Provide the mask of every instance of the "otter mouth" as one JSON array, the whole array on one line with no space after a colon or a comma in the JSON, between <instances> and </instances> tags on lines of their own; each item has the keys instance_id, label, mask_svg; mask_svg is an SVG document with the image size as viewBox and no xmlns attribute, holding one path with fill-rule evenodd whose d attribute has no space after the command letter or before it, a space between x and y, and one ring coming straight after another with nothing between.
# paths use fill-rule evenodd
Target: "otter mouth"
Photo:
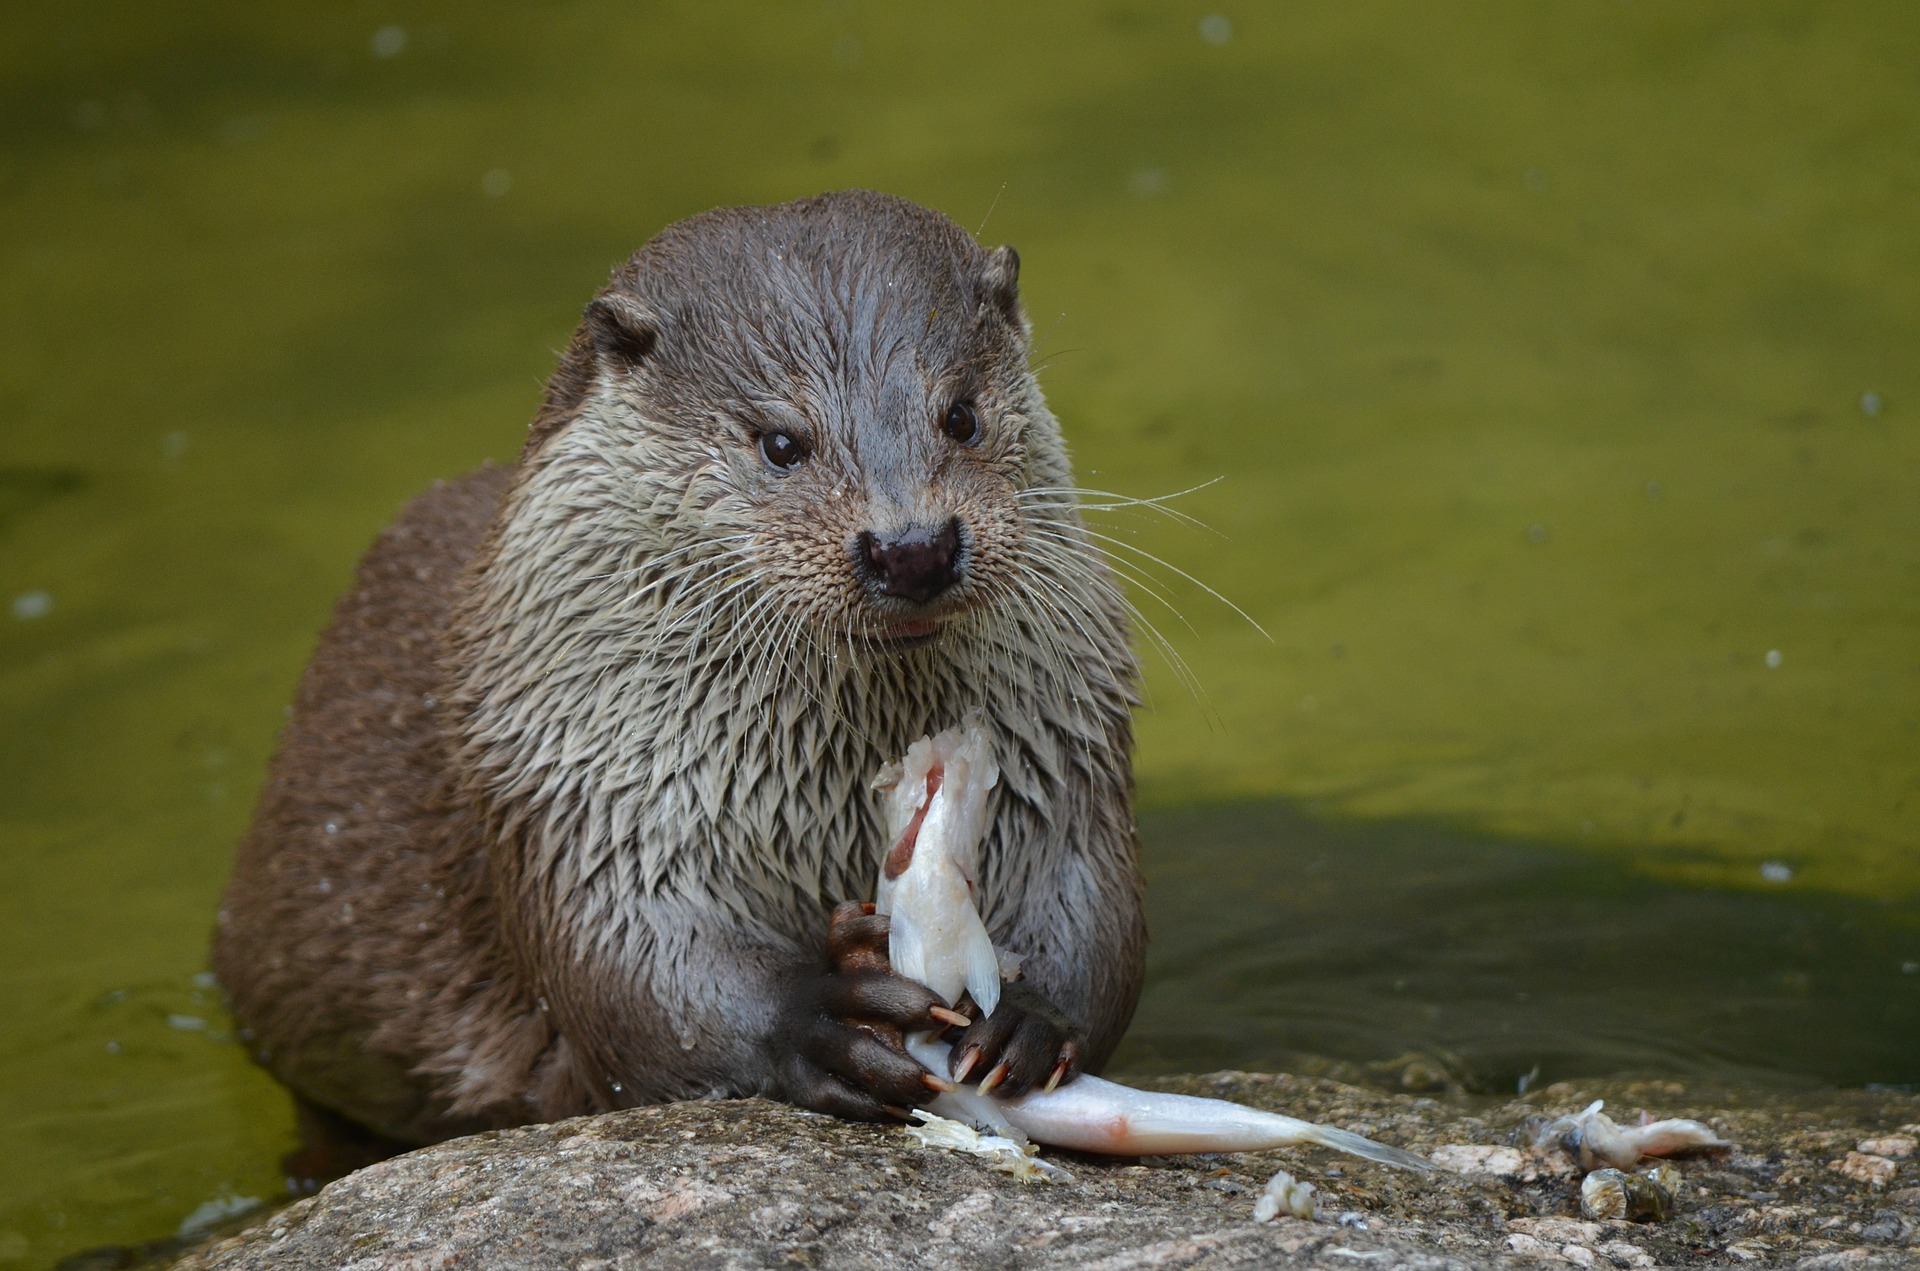
<instances>
[{"instance_id":1,"label":"otter mouth","mask_svg":"<svg viewBox=\"0 0 1920 1271\"><path fill-rule=\"evenodd\" d=\"M928 644L938 639L943 626L937 619L903 620L880 626L863 633L863 637L869 644L891 650L914 648Z\"/></svg>"}]
</instances>

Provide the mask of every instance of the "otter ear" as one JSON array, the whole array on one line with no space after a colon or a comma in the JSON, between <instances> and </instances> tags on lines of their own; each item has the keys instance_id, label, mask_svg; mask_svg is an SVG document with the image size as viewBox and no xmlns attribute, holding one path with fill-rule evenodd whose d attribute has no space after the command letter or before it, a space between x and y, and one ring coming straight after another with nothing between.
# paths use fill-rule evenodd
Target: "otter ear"
<instances>
[{"instance_id":1,"label":"otter ear","mask_svg":"<svg viewBox=\"0 0 1920 1271\"><path fill-rule=\"evenodd\" d=\"M990 252L980 280L982 301L996 310L1017 329L1024 329L1025 324L1019 300L1018 290L1019 256L1011 246L1002 246Z\"/></svg>"},{"instance_id":2,"label":"otter ear","mask_svg":"<svg viewBox=\"0 0 1920 1271\"><path fill-rule=\"evenodd\" d=\"M619 292L608 292L594 299L586 309L585 320L589 335L600 361L610 369L620 371L630 370L646 358L653 348L658 337L660 324L652 310L633 296Z\"/></svg>"}]
</instances>

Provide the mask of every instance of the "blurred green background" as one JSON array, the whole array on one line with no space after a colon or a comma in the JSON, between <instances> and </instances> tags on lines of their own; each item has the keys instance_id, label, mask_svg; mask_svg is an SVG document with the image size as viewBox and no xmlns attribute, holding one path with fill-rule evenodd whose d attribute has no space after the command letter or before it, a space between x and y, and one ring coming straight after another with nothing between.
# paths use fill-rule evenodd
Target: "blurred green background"
<instances>
[{"instance_id":1,"label":"blurred green background","mask_svg":"<svg viewBox=\"0 0 1920 1271\"><path fill-rule=\"evenodd\" d=\"M1313 861L1272 846L1309 840L1365 867L1342 893L1421 878L1393 836L1558 865L1437 942L1499 938L1511 964L1535 958L1528 924L1579 894L1588 923L1624 923L1666 954L1627 978L1682 1022L1709 1009L1726 975L1773 953L1691 955L1692 909L1643 904L1652 893L1744 908L1730 932L1826 931L1782 954L1780 991L1849 1005L1862 1057L1914 1038L1920 858L1920 27L1905 4L1452 4L702 4L16 5L0 43L0 1130L0 1264L38 1265L81 1245L165 1235L209 1201L273 1194L291 1123L276 1088L245 1065L201 971L212 907L294 680L358 553L401 502L435 478L514 454L557 349L609 269L664 223L708 207L867 185L919 199L1018 249L1045 382L1089 486L1153 496L1224 478L1176 503L1216 532L1114 514L1108 530L1198 576L1252 614L1273 639L1161 569L1181 617L1139 600L1206 688L1198 699L1152 654L1139 757L1161 981L1219 963L1200 939L1241 877L1282 892ZM1272 957L1255 957L1222 994L1208 1049L1165 994L1143 1006L1137 1063L1280 1062L1315 1040L1287 1030ZM1814 1078L1918 1081L1920 1068L1866 1059ZM1464 914L1515 879L1495 868L1447 893ZM1386 1028L1341 1045L1355 1063L1393 1055ZM1369 930L1433 907L1416 887ZM1823 983L1824 955L1872 957ZM1235 1026L1236 1000L1279 1032Z\"/></svg>"}]
</instances>

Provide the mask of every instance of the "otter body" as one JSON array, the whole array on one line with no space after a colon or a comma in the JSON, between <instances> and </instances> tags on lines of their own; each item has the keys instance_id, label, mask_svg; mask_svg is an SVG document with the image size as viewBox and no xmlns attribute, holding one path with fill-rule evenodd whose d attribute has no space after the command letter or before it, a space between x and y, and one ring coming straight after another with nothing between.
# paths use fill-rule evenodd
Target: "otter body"
<instances>
[{"instance_id":1,"label":"otter body","mask_svg":"<svg viewBox=\"0 0 1920 1271\"><path fill-rule=\"evenodd\" d=\"M986 251L946 218L895 198L851 192L774 207L714 211L667 228L614 275L570 343L519 461L440 486L415 502L372 547L306 673L218 919L214 964L256 1057L301 1098L401 1143L690 1095L765 1093L856 1117L931 1098L919 1069L860 1022L906 1025L929 1009L930 993L886 973L840 974L826 952L830 906L868 898L885 833L871 778L916 739L980 710L1003 770L982 858L981 907L995 943L1023 959L1009 1007L958 1038L1016 1094L1059 1066L1104 1063L1132 1014L1145 943L1131 808L1130 721L1135 672L1119 590L1082 532L1061 436L1030 372L1011 250Z\"/></svg>"}]
</instances>

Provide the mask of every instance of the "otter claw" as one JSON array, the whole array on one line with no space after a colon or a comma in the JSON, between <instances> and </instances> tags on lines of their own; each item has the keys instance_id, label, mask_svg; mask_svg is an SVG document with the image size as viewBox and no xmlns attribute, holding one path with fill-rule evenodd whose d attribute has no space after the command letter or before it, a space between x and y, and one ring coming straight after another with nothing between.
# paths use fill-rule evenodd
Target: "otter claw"
<instances>
[{"instance_id":1,"label":"otter claw","mask_svg":"<svg viewBox=\"0 0 1920 1271\"><path fill-rule=\"evenodd\" d=\"M976 1065L982 1056L982 1050L978 1047L969 1047L960 1057L953 1067L953 1079L957 1082L963 1082Z\"/></svg>"},{"instance_id":2,"label":"otter claw","mask_svg":"<svg viewBox=\"0 0 1920 1271\"><path fill-rule=\"evenodd\" d=\"M924 1073L920 1075L920 1082L928 1089L942 1094L953 1093L959 1090L959 1084L931 1073Z\"/></svg>"},{"instance_id":3,"label":"otter claw","mask_svg":"<svg viewBox=\"0 0 1920 1271\"><path fill-rule=\"evenodd\" d=\"M928 1012L933 1018L951 1026L965 1028L971 1026L972 1022L971 1018L959 1012L940 1006L930 1007Z\"/></svg>"},{"instance_id":4,"label":"otter claw","mask_svg":"<svg viewBox=\"0 0 1920 1271\"><path fill-rule=\"evenodd\" d=\"M980 1082L977 1088L977 1093L984 1096L990 1094L1008 1074L1009 1068L1005 1061L995 1065Z\"/></svg>"},{"instance_id":5,"label":"otter claw","mask_svg":"<svg viewBox=\"0 0 1920 1271\"><path fill-rule=\"evenodd\" d=\"M1070 1066L1070 1059L1063 1057L1053 1068L1043 1088L1044 1092L1051 1093L1056 1090L1065 1076Z\"/></svg>"}]
</instances>

